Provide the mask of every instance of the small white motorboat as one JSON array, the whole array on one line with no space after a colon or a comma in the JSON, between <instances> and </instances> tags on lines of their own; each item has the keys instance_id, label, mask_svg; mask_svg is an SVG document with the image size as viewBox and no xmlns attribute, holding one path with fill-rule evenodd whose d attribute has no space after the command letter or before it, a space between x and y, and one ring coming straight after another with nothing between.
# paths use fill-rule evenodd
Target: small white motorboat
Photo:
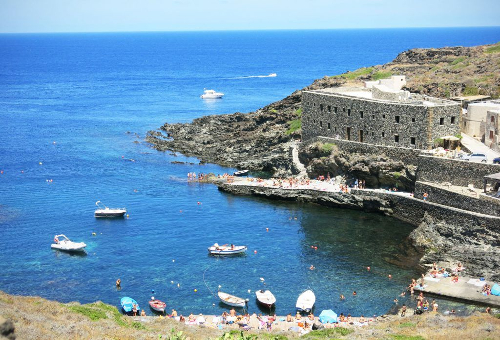
<instances>
[{"instance_id":1,"label":"small white motorboat","mask_svg":"<svg viewBox=\"0 0 500 340\"><path fill-rule=\"evenodd\" d=\"M72 252L83 252L86 245L84 242L74 242L69 239L69 238L62 234L54 236L54 243L50 245L52 249L55 249L63 251Z\"/></svg>"},{"instance_id":2,"label":"small white motorboat","mask_svg":"<svg viewBox=\"0 0 500 340\"><path fill-rule=\"evenodd\" d=\"M244 246L236 246L232 244L230 245L224 244L226 245L218 245L216 242L214 245L208 248L208 250L209 254L214 255L231 255L242 254L246 252L248 247Z\"/></svg>"},{"instance_id":3,"label":"small white motorboat","mask_svg":"<svg viewBox=\"0 0 500 340\"><path fill-rule=\"evenodd\" d=\"M232 174L235 176L241 177L242 176L247 176L249 172L249 170L240 170L235 172Z\"/></svg>"},{"instance_id":4,"label":"small white motorboat","mask_svg":"<svg viewBox=\"0 0 500 340\"><path fill-rule=\"evenodd\" d=\"M106 206L99 201L97 201L95 205L99 207L95 211L95 217L123 217L126 212L127 212L126 208L110 208Z\"/></svg>"},{"instance_id":5,"label":"small white motorboat","mask_svg":"<svg viewBox=\"0 0 500 340\"><path fill-rule=\"evenodd\" d=\"M248 300L239 297L226 293L219 291L218 292L218 296L221 301L225 304L236 307L245 307Z\"/></svg>"},{"instance_id":6,"label":"small white motorboat","mask_svg":"<svg viewBox=\"0 0 500 340\"><path fill-rule=\"evenodd\" d=\"M218 99L223 97L225 95L222 93L217 92L214 90L204 90L204 94L201 95L201 98L204 99Z\"/></svg>"},{"instance_id":7,"label":"small white motorboat","mask_svg":"<svg viewBox=\"0 0 500 340\"><path fill-rule=\"evenodd\" d=\"M310 313L315 303L315 295L313 291L311 290L306 290L299 296L296 305L297 310L300 312L303 312Z\"/></svg>"},{"instance_id":8,"label":"small white motorboat","mask_svg":"<svg viewBox=\"0 0 500 340\"><path fill-rule=\"evenodd\" d=\"M255 292L257 300L259 303L270 308L275 304L276 300L275 296L268 290L259 290Z\"/></svg>"},{"instance_id":9,"label":"small white motorboat","mask_svg":"<svg viewBox=\"0 0 500 340\"><path fill-rule=\"evenodd\" d=\"M278 75L276 73L272 73L267 76L269 77L275 77Z\"/></svg>"}]
</instances>

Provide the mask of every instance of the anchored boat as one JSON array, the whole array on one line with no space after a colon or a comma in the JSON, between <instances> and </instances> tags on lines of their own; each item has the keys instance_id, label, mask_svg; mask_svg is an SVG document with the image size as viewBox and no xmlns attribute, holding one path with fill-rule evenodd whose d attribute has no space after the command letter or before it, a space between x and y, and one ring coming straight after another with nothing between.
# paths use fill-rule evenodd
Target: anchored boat
<instances>
[{"instance_id":1,"label":"anchored boat","mask_svg":"<svg viewBox=\"0 0 500 340\"><path fill-rule=\"evenodd\" d=\"M121 302L121 305L125 313L130 313L134 311L137 313L140 311L140 308L138 303L133 298L127 297L123 297L120 302Z\"/></svg>"},{"instance_id":2,"label":"anchored boat","mask_svg":"<svg viewBox=\"0 0 500 340\"><path fill-rule=\"evenodd\" d=\"M127 212L126 208L110 208L104 205L101 201L97 201L95 205L99 208L95 210L95 217L104 217L108 218L117 217L123 217L126 212Z\"/></svg>"},{"instance_id":3,"label":"anchored boat","mask_svg":"<svg viewBox=\"0 0 500 340\"><path fill-rule=\"evenodd\" d=\"M230 245L224 244L226 245L218 245L216 242L214 245L208 248L208 251L210 255L233 255L242 254L246 252L248 247L244 246L236 246L232 244Z\"/></svg>"},{"instance_id":4,"label":"anchored boat","mask_svg":"<svg viewBox=\"0 0 500 340\"><path fill-rule=\"evenodd\" d=\"M306 290L299 296L296 305L297 310L300 312L303 312L310 313L315 303L315 295L313 291L311 290Z\"/></svg>"},{"instance_id":5,"label":"anchored boat","mask_svg":"<svg viewBox=\"0 0 500 340\"><path fill-rule=\"evenodd\" d=\"M221 301L225 304L236 307L245 307L247 302L247 300L230 294L219 291L218 292L218 296Z\"/></svg>"},{"instance_id":6,"label":"anchored boat","mask_svg":"<svg viewBox=\"0 0 500 340\"><path fill-rule=\"evenodd\" d=\"M69 239L69 238L62 234L54 236L54 243L50 245L52 249L55 249L63 251L72 252L84 252L86 245L84 242L74 242Z\"/></svg>"},{"instance_id":7,"label":"anchored boat","mask_svg":"<svg viewBox=\"0 0 500 340\"><path fill-rule=\"evenodd\" d=\"M256 296L258 302L263 305L270 308L275 304L276 300L275 296L268 290L259 290L255 292Z\"/></svg>"},{"instance_id":8,"label":"anchored boat","mask_svg":"<svg viewBox=\"0 0 500 340\"><path fill-rule=\"evenodd\" d=\"M204 99L218 99L223 97L225 95L222 93L217 92L214 90L204 90L204 94L201 95L201 98Z\"/></svg>"}]
</instances>

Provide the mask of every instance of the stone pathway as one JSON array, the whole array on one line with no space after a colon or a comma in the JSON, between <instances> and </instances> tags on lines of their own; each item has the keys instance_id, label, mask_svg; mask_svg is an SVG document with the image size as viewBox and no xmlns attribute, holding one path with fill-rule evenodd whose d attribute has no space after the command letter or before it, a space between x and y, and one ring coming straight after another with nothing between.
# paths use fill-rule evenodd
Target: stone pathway
<instances>
[{"instance_id":1,"label":"stone pathway","mask_svg":"<svg viewBox=\"0 0 500 340\"><path fill-rule=\"evenodd\" d=\"M300 162L298 154L298 143L297 141L293 141L291 145L292 145L292 160L294 165L299 172L300 173L296 176L299 178L307 178L307 172L305 166Z\"/></svg>"}]
</instances>

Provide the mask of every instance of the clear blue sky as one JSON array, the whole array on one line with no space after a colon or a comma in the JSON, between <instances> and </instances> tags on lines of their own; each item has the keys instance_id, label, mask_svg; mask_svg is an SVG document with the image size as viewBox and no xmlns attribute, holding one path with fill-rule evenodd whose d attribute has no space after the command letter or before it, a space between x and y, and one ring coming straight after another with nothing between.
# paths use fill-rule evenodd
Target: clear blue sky
<instances>
[{"instance_id":1,"label":"clear blue sky","mask_svg":"<svg viewBox=\"0 0 500 340\"><path fill-rule=\"evenodd\" d=\"M288 0L0 0L0 32L90 32L143 31L180 31L225 30L286 29L370 28L415 27L494 26L500 26L500 0L350 0L304 0L300 1Z\"/></svg>"}]
</instances>

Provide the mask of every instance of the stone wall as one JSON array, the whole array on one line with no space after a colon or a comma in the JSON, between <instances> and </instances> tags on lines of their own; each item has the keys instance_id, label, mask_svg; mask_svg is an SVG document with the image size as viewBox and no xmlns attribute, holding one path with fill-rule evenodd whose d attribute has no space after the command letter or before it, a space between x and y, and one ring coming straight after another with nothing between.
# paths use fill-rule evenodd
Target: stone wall
<instances>
[{"instance_id":1,"label":"stone wall","mask_svg":"<svg viewBox=\"0 0 500 340\"><path fill-rule=\"evenodd\" d=\"M331 143L336 145L340 151L348 153L358 153L366 155L384 155L395 161L401 161L408 165L408 164L417 165L418 157L421 154L422 150L411 148L397 147L393 147L350 141L326 137L319 137L312 140L313 141L319 141L323 143Z\"/></svg>"},{"instance_id":2,"label":"stone wall","mask_svg":"<svg viewBox=\"0 0 500 340\"><path fill-rule=\"evenodd\" d=\"M500 172L500 165L496 164L477 163L466 161L420 155L418 161L417 181L443 183L449 182L453 185L466 187L470 184L472 184L477 188L483 188L483 176Z\"/></svg>"},{"instance_id":3,"label":"stone wall","mask_svg":"<svg viewBox=\"0 0 500 340\"><path fill-rule=\"evenodd\" d=\"M500 199L491 198L480 195L477 197L472 197L469 195L464 195L433 184L417 181L415 185L415 190L414 194L416 198L422 199L423 193L427 193L428 195L427 201L449 206L464 210L466 210L484 214L500 216Z\"/></svg>"},{"instance_id":4,"label":"stone wall","mask_svg":"<svg viewBox=\"0 0 500 340\"><path fill-rule=\"evenodd\" d=\"M459 124L461 111L459 104L437 104L429 106L423 105L423 102L383 101L328 92L314 91L305 91L303 95L302 136L303 140L307 141L317 136L334 137L341 139L388 146L396 146L412 148L427 149L431 147L434 139L448 135L455 135L459 133Z\"/></svg>"}]
</instances>

